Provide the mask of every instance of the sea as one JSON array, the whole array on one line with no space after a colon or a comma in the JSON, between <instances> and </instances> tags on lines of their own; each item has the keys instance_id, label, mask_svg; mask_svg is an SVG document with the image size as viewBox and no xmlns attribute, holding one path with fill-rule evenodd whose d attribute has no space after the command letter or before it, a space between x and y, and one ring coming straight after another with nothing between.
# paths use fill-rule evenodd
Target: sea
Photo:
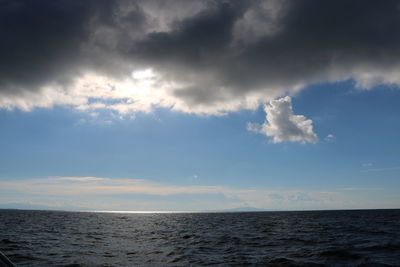
<instances>
[{"instance_id":1,"label":"sea","mask_svg":"<svg viewBox=\"0 0 400 267\"><path fill-rule=\"evenodd\" d=\"M209 265L220 266L400 266L400 209L387 210L294 211L282 212L176 213L119 213L13 210L0 210L0 250L18 266L205 266Z\"/></svg>"}]
</instances>

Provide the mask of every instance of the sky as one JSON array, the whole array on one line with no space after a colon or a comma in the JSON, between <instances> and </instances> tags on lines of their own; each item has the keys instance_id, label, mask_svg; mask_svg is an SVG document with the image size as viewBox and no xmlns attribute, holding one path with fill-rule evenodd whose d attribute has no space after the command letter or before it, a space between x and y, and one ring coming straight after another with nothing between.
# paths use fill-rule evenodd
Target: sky
<instances>
[{"instance_id":1,"label":"sky","mask_svg":"<svg viewBox=\"0 0 400 267\"><path fill-rule=\"evenodd\" d=\"M400 132L400 37L394 29L400 27L400 4L396 1L373 1L265 0L235 1L181 0L159 1L154 0L82 1L56 0L9 0L1 1L0 20L0 203L0 208L84 210L167 211L200 211L245 208L276 210L400 208L400 143L398 139Z\"/></svg>"}]
</instances>

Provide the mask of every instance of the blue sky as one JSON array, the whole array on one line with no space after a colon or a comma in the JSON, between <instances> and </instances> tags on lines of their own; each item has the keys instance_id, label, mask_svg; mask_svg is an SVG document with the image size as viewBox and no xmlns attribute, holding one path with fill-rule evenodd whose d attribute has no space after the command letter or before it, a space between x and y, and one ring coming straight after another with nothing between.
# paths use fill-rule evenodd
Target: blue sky
<instances>
[{"instance_id":1,"label":"blue sky","mask_svg":"<svg viewBox=\"0 0 400 267\"><path fill-rule=\"evenodd\" d=\"M0 207L87 210L215 210L245 207L273 210L400 208L400 145L398 138L400 131L400 35L392 29L399 29L398 1L346 0L329 1L309 0L286 1L266 0L239 1L233 0L173 0L169 1L149 0L76 1L64 0L16 0L5 2L0 13L0 196Z\"/></svg>"},{"instance_id":2,"label":"blue sky","mask_svg":"<svg viewBox=\"0 0 400 267\"><path fill-rule=\"evenodd\" d=\"M141 209L142 205L135 206L135 202L163 202L161 209L180 210L184 209L205 210L214 208L208 203L210 199L224 203L217 208L230 208L250 205L267 209L356 208L394 208L400 203L400 184L399 180L400 164L398 154L400 144L397 140L399 133L400 89L383 87L368 91L356 89L351 81L338 83L313 85L293 97L293 109L296 114L302 114L313 121L314 130L320 140L316 144L292 142L272 143L270 137L245 130L248 121L261 122L266 118L262 108L252 111L241 111L222 116L204 116L190 115L165 109L156 109L150 113L137 113L135 118L118 118L105 111L94 117L82 112L66 108L38 109L30 112L1 110L1 182L14 181L18 189L13 193L4 185L2 202L11 206L16 203L47 206L52 207L51 199L37 200L38 194L42 197L53 192L30 194L29 190L19 190L18 186L35 179L38 187L47 179L58 177L95 177L115 179L141 179L150 183L157 183L160 188L171 186L184 187L219 186L223 189L187 194L183 192L161 195L150 190L141 193L115 192L113 204L105 207L113 209L130 208L126 203L120 206L115 201L120 198L132 203L130 210ZM312 201L288 201L276 207L265 199L255 199L225 194L225 189L266 191L271 195L296 198L297 194L303 194ZM68 195L62 197L59 205L76 208L97 209L96 204L85 206L84 201L72 204ZM330 192L337 195L328 206L315 196L319 192ZM111 196L91 193L88 198L108 200ZM195 199L192 206L179 204L182 199ZM148 209L159 210L157 204L149 205ZM346 196L348 203L342 203L342 195ZM324 138L330 134L335 136L329 140ZM85 193L77 197L86 199Z\"/></svg>"}]
</instances>

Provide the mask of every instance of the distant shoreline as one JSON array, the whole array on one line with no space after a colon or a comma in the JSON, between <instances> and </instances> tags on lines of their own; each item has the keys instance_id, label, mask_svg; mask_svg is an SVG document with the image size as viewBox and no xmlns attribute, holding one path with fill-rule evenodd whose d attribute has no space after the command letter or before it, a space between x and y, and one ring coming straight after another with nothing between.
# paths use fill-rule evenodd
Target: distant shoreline
<instances>
[{"instance_id":1,"label":"distant shoreline","mask_svg":"<svg viewBox=\"0 0 400 267\"><path fill-rule=\"evenodd\" d=\"M400 208L374 208L368 209L370 208L362 209L321 209L299 210L235 210L215 210L193 211L156 211L158 210L152 211L126 211L94 210L71 210L65 209L67 210L57 209L37 209L15 208L0 208L0 211L30 211L53 212L71 212L94 213L103 213L126 214L181 214L194 213L198 214L207 213L248 213L269 212L273 213L274 212L318 212L341 211L363 211L386 210L400 210Z\"/></svg>"}]
</instances>

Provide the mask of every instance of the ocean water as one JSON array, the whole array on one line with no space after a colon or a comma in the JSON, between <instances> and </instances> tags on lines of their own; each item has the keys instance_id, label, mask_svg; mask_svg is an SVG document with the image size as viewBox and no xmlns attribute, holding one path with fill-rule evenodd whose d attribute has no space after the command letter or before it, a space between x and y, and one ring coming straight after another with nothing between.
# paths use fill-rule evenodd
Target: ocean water
<instances>
[{"instance_id":1,"label":"ocean water","mask_svg":"<svg viewBox=\"0 0 400 267\"><path fill-rule=\"evenodd\" d=\"M220 266L393 266L400 266L400 210L319 211L287 212L210 213L131 214L79 212L0 210L0 250L19 266L191 266L215 265Z\"/></svg>"}]
</instances>

